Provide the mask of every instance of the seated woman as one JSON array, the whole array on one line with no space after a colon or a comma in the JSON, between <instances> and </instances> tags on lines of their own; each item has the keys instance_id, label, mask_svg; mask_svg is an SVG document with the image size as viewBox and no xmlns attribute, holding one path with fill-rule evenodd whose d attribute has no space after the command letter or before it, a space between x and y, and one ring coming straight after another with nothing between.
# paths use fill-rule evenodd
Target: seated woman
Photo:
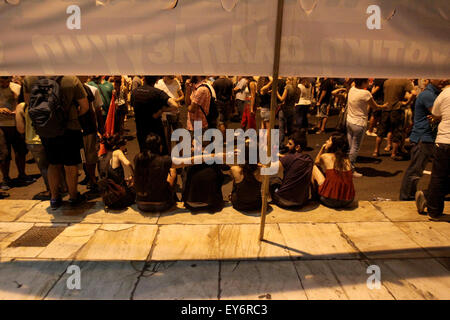
<instances>
[{"instance_id":1,"label":"seated woman","mask_svg":"<svg viewBox=\"0 0 450 320\"><path fill-rule=\"evenodd\" d=\"M233 188L230 197L234 210L235 209L239 211L251 211L260 210L262 205L261 188L261 178L258 166L257 164L249 164L249 144L246 142L245 151L245 164L241 165L235 165L231 167L231 171L233 180Z\"/></svg>"},{"instance_id":2,"label":"seated woman","mask_svg":"<svg viewBox=\"0 0 450 320\"><path fill-rule=\"evenodd\" d=\"M204 160L213 155L201 155L192 157L186 162L175 161L168 155L165 156L161 155L163 148L162 142L160 136L150 132L146 139L146 149L135 157L135 186L137 193L137 204L139 209L146 212L161 212L167 210L174 206L177 200L175 189L177 176L176 169L190 166L200 157ZM183 198L188 200L186 207L194 209L199 206L211 206L215 208L219 202L223 202L221 189L220 176L217 172L215 165L209 166L205 164L191 166L188 170L188 178ZM219 189L216 187L220 185Z\"/></svg>"},{"instance_id":3,"label":"seated woman","mask_svg":"<svg viewBox=\"0 0 450 320\"><path fill-rule=\"evenodd\" d=\"M163 148L160 136L152 133L146 137L146 150L138 154L134 159L135 167L135 186L137 194L136 202L139 209L145 212L161 212L170 209L177 201L175 192L176 178L177 177L176 170L172 165L172 161L170 155L161 155Z\"/></svg>"},{"instance_id":4,"label":"seated woman","mask_svg":"<svg viewBox=\"0 0 450 320\"><path fill-rule=\"evenodd\" d=\"M103 143L107 152L106 154L100 157L98 170L100 175L99 189L102 194L102 197L106 205L111 208L124 208L134 203L136 195L133 186L133 169L130 162L125 156L124 151L126 148L126 140L121 138L118 134L112 136L107 138L103 138ZM123 188L126 193L121 196L116 195L110 193L107 180L112 180L117 185Z\"/></svg>"},{"instance_id":5,"label":"seated woman","mask_svg":"<svg viewBox=\"0 0 450 320\"><path fill-rule=\"evenodd\" d=\"M319 187L316 191L320 197L320 202L324 205L331 208L343 208L348 206L353 202L355 195L351 162L348 157L349 145L346 136L340 133L334 133L322 147L316 158L313 170L313 184Z\"/></svg>"}]
</instances>

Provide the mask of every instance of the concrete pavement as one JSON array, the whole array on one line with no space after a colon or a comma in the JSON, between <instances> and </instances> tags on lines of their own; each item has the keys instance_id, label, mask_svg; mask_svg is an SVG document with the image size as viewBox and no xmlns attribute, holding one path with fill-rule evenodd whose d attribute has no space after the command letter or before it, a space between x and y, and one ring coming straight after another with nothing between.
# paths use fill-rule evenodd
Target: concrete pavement
<instances>
[{"instance_id":1,"label":"concrete pavement","mask_svg":"<svg viewBox=\"0 0 450 320\"><path fill-rule=\"evenodd\" d=\"M412 202L381 202L359 201L358 206L349 210L335 211L317 204L310 204L299 212L284 210L274 206L269 210L264 241L258 242L259 214L243 214L228 206L216 214L200 213L192 215L179 204L176 210L161 214L143 214L133 207L121 212L104 210L102 203L93 201L76 210L65 206L55 211L49 210L49 202L26 200L0 200L0 299L262 299L450 299L450 224L445 221L430 221L427 216L418 215ZM71 275L66 272L69 265L78 265L81 271L81 290L68 290L67 281ZM369 276L367 267L376 264L381 270L381 289L369 289L366 283ZM450 203L446 203L446 213L449 214ZM36 244L36 231L41 243ZM50 235L49 228L57 231Z\"/></svg>"}]
</instances>

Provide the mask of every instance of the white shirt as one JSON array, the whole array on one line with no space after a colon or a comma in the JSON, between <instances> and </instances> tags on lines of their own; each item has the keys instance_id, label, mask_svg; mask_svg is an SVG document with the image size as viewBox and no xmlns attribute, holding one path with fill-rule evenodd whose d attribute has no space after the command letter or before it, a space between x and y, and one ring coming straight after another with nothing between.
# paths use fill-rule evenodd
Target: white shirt
<instances>
[{"instance_id":1,"label":"white shirt","mask_svg":"<svg viewBox=\"0 0 450 320\"><path fill-rule=\"evenodd\" d=\"M236 88L238 88L241 90L236 93L236 99L239 100L245 101L247 96L247 94L245 90L245 88L247 85L247 80L246 78L242 78L238 83L236 86Z\"/></svg>"},{"instance_id":2,"label":"white shirt","mask_svg":"<svg viewBox=\"0 0 450 320\"><path fill-rule=\"evenodd\" d=\"M300 96L299 100L297 104L300 105L310 105L312 102L312 93L313 87L311 84L309 88L306 88L303 84L299 84L298 86L300 89Z\"/></svg>"},{"instance_id":3,"label":"white shirt","mask_svg":"<svg viewBox=\"0 0 450 320\"><path fill-rule=\"evenodd\" d=\"M175 99L179 98L178 91L181 90L181 86L178 80L174 79L171 84L167 84L163 79L161 79L155 84L155 88L159 89L163 91L170 97Z\"/></svg>"},{"instance_id":4,"label":"white shirt","mask_svg":"<svg viewBox=\"0 0 450 320\"><path fill-rule=\"evenodd\" d=\"M445 144L450 144L450 87L447 86L440 94L436 99L433 106L432 113L434 116L443 117L438 127L438 133L435 142Z\"/></svg>"},{"instance_id":5,"label":"white shirt","mask_svg":"<svg viewBox=\"0 0 450 320\"><path fill-rule=\"evenodd\" d=\"M97 88L97 87L86 84L93 94L94 96L93 106L95 109L94 111L98 110L102 110L103 105L103 101Z\"/></svg>"},{"instance_id":6,"label":"white shirt","mask_svg":"<svg viewBox=\"0 0 450 320\"><path fill-rule=\"evenodd\" d=\"M352 124L364 127L367 125L368 115L368 101L372 98L372 94L367 90L363 89L359 89L355 87L352 87L348 94L347 120L347 122Z\"/></svg>"}]
</instances>

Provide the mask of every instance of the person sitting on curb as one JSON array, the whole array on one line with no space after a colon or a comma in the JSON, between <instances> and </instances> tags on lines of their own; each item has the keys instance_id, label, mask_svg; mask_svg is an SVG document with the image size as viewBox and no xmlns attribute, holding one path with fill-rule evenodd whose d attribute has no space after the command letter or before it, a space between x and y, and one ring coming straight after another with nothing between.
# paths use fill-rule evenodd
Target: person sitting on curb
<instances>
[{"instance_id":1,"label":"person sitting on curb","mask_svg":"<svg viewBox=\"0 0 450 320\"><path fill-rule=\"evenodd\" d=\"M355 194L355 190L353 182L352 167L351 162L348 156L349 148L348 140L344 134L338 133L334 133L321 148L315 160L315 165L313 171L313 194L318 195L320 203L331 208L344 208L349 206L354 200Z\"/></svg>"},{"instance_id":2,"label":"person sitting on curb","mask_svg":"<svg viewBox=\"0 0 450 320\"><path fill-rule=\"evenodd\" d=\"M270 181L269 189L272 200L272 202L281 207L289 208L292 207L300 207L305 205L309 199L311 177L314 164L312 159L309 155L301 153L306 143L306 138L304 132L299 131L295 131L289 139L287 145L288 153L284 155L280 155L280 159L278 162L279 172L283 171L283 179L276 177L272 177Z\"/></svg>"}]
</instances>

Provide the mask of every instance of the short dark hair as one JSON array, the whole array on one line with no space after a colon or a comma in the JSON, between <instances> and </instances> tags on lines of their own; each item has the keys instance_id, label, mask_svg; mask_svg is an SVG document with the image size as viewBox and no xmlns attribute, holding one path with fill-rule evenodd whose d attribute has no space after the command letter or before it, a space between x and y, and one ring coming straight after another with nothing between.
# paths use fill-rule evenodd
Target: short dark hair
<instances>
[{"instance_id":1,"label":"short dark hair","mask_svg":"<svg viewBox=\"0 0 450 320\"><path fill-rule=\"evenodd\" d=\"M303 129L299 129L301 130L295 130L293 134L288 138L293 141L295 146L300 146L303 151L307 146L307 144L306 131Z\"/></svg>"},{"instance_id":2,"label":"short dark hair","mask_svg":"<svg viewBox=\"0 0 450 320\"><path fill-rule=\"evenodd\" d=\"M367 78L356 78L355 80L354 78L355 85L356 87L360 87L365 83L369 81Z\"/></svg>"},{"instance_id":3,"label":"short dark hair","mask_svg":"<svg viewBox=\"0 0 450 320\"><path fill-rule=\"evenodd\" d=\"M145 145L146 149L152 153L152 154L156 154L160 155L161 151L160 149L162 145L162 141L160 136L156 134L152 133L150 133L146 138Z\"/></svg>"},{"instance_id":4,"label":"short dark hair","mask_svg":"<svg viewBox=\"0 0 450 320\"><path fill-rule=\"evenodd\" d=\"M158 81L160 77L158 76L144 76L144 80L147 85L154 86L157 81Z\"/></svg>"}]
</instances>

